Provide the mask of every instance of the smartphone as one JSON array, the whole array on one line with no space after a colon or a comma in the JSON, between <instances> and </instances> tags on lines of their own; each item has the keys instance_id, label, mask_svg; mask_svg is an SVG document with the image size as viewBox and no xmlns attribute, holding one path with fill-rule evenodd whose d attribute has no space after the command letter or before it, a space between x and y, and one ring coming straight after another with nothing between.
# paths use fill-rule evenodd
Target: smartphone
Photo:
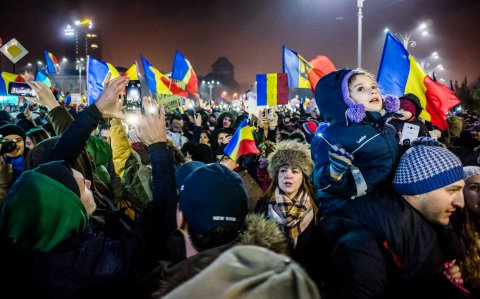
<instances>
[{"instance_id":1,"label":"smartphone","mask_svg":"<svg viewBox=\"0 0 480 299\"><path fill-rule=\"evenodd\" d=\"M404 123L402 132L401 137L400 144L403 144L404 140L408 140L407 139L411 142L418 138L419 132L420 127L417 125L408 123Z\"/></svg>"},{"instance_id":2,"label":"smartphone","mask_svg":"<svg viewBox=\"0 0 480 299\"><path fill-rule=\"evenodd\" d=\"M125 89L125 97L123 103L123 108L124 112L137 112L142 110L142 104L141 85L139 80L130 80L126 86Z\"/></svg>"},{"instance_id":3,"label":"smartphone","mask_svg":"<svg viewBox=\"0 0 480 299\"><path fill-rule=\"evenodd\" d=\"M11 95L20 96L31 97L35 97L36 95L34 91L27 83L17 82L9 82L8 89L8 94Z\"/></svg>"}]
</instances>

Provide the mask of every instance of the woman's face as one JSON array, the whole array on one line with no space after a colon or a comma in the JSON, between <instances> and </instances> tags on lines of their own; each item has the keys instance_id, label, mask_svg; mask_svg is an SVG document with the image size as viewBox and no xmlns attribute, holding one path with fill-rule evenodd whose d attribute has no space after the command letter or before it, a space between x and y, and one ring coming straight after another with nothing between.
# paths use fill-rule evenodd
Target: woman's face
<instances>
[{"instance_id":1,"label":"woman's face","mask_svg":"<svg viewBox=\"0 0 480 299\"><path fill-rule=\"evenodd\" d=\"M209 138L207 134L203 132L200 135L200 143L203 144L209 144Z\"/></svg>"},{"instance_id":2,"label":"woman's face","mask_svg":"<svg viewBox=\"0 0 480 299\"><path fill-rule=\"evenodd\" d=\"M464 195L465 204L469 211L477 215L480 215L480 175L474 175L466 180L465 183L465 188L463 189Z\"/></svg>"},{"instance_id":3,"label":"woman's face","mask_svg":"<svg viewBox=\"0 0 480 299\"><path fill-rule=\"evenodd\" d=\"M26 147L30 149L31 151L35 146L34 142L30 139L31 138L27 136L25 142Z\"/></svg>"},{"instance_id":4,"label":"woman's face","mask_svg":"<svg viewBox=\"0 0 480 299\"><path fill-rule=\"evenodd\" d=\"M299 168L293 168L289 166L285 166L280 168L278 175L278 187L290 198L294 198L301 186L303 181L303 175Z\"/></svg>"}]
</instances>

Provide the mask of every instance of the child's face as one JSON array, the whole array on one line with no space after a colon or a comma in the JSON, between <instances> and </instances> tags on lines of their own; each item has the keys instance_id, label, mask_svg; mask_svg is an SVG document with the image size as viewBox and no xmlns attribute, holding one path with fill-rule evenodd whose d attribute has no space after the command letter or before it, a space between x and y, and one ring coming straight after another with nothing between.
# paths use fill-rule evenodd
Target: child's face
<instances>
[{"instance_id":1,"label":"child's face","mask_svg":"<svg viewBox=\"0 0 480 299\"><path fill-rule=\"evenodd\" d=\"M355 77L349 84L350 97L358 104L362 104L365 108L366 111L375 112L381 112L383 105L382 99L378 91L377 87L377 83L370 77L366 75L360 74Z\"/></svg>"},{"instance_id":2,"label":"child's face","mask_svg":"<svg viewBox=\"0 0 480 299\"><path fill-rule=\"evenodd\" d=\"M398 119L402 120L406 120L410 119L413 115L410 111L402 109L399 109L397 113L402 115L403 116L398 116Z\"/></svg>"}]
</instances>

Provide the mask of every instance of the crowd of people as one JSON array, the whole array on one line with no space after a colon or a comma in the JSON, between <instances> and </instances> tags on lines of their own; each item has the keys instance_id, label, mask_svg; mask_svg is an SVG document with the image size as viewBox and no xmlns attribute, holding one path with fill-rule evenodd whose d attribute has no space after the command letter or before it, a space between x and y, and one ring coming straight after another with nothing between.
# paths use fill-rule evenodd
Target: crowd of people
<instances>
[{"instance_id":1,"label":"crowd of people","mask_svg":"<svg viewBox=\"0 0 480 299\"><path fill-rule=\"evenodd\" d=\"M405 94L399 98L381 93L372 74L362 69L340 69L322 77L315 89L316 110L261 109L256 116L234 110L214 111L198 108L184 111L169 111L148 97L143 100L143 113L136 111L136 122L128 123L119 103L120 94L130 79L123 77L107 80L102 93L95 103L75 112L59 102L52 90L40 82L28 82L38 96L27 100L17 115L0 110L0 239L3 291L16 297L63 298L386 298L480 298L480 121L474 112L448 116L449 129L440 131L419 117L422 109L417 94ZM252 144L233 155L227 148L232 143L241 148L244 136L237 129L247 118L253 137Z\"/></svg>"}]
</instances>

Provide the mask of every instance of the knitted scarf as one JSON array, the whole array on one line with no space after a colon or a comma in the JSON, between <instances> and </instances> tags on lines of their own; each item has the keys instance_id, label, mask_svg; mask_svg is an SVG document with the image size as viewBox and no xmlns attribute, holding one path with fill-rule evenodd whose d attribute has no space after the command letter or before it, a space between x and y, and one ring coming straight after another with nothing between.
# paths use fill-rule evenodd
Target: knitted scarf
<instances>
[{"instance_id":1,"label":"knitted scarf","mask_svg":"<svg viewBox=\"0 0 480 299\"><path fill-rule=\"evenodd\" d=\"M268 215L280 224L285 227L289 236L293 241L295 247L297 243L298 235L305 230L313 219L313 209L310 198L304 191L296 195L294 199L290 199L285 195L280 193L280 189L276 186L274 202L273 199L268 206Z\"/></svg>"}]
</instances>

